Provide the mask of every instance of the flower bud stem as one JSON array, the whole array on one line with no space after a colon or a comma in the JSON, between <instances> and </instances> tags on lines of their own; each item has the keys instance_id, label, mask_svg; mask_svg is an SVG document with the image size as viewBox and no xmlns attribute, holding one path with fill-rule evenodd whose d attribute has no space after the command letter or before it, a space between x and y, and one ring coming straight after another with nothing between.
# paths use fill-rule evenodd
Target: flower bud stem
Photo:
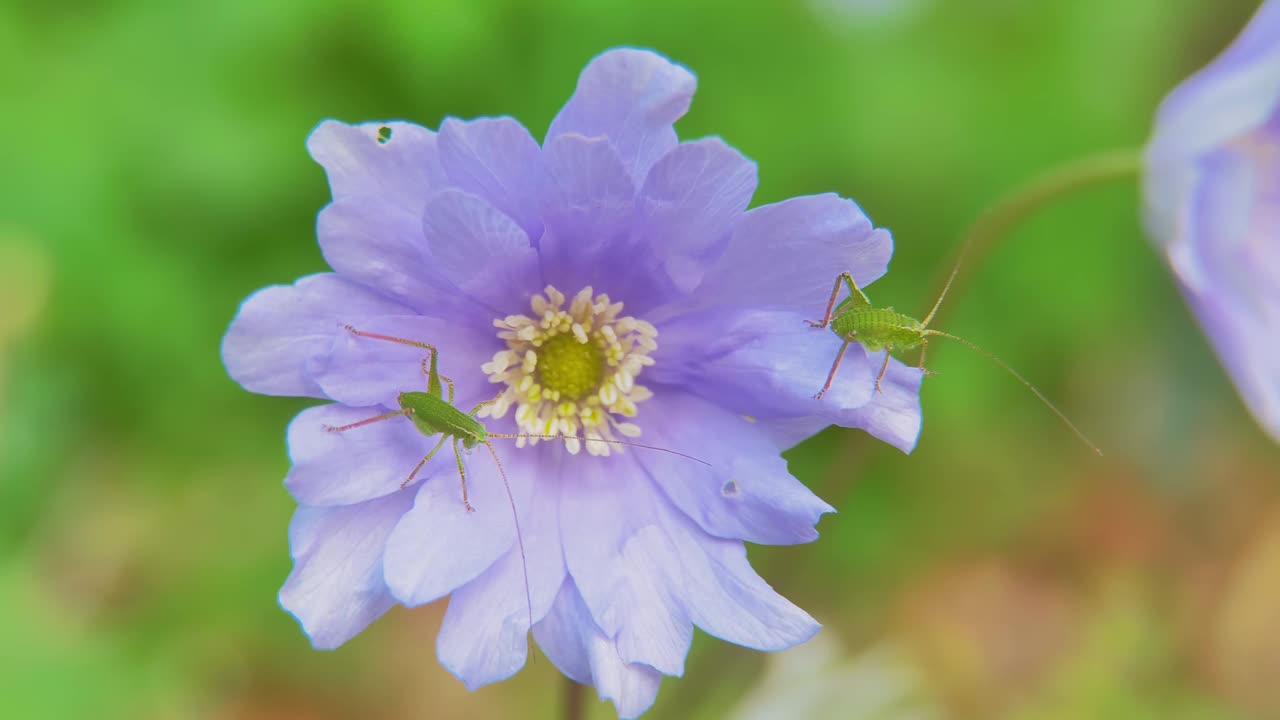
<instances>
[{"instance_id":1,"label":"flower bud stem","mask_svg":"<svg viewBox=\"0 0 1280 720\"><path fill-rule=\"evenodd\" d=\"M565 676L564 681L564 711L563 716L564 720L585 720L585 691L586 687Z\"/></svg>"},{"instance_id":2,"label":"flower bud stem","mask_svg":"<svg viewBox=\"0 0 1280 720\"><path fill-rule=\"evenodd\" d=\"M962 266L973 267L993 249L996 244L1022 223L1053 202L1076 192L1109 182L1138 176L1142 166L1142 150L1125 149L1103 152L1065 163L1030 180L1008 194L982 212L964 235L945 281L935 284L940 288L930 319L936 314L943 298L955 285L957 280L967 276L968 270L962 271ZM971 262L963 263L966 258Z\"/></svg>"}]
</instances>

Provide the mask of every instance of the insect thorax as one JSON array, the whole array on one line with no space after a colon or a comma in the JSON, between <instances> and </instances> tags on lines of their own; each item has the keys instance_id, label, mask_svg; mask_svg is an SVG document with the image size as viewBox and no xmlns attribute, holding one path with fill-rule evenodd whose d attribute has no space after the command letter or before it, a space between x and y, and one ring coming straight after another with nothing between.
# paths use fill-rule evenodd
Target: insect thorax
<instances>
[{"instance_id":1,"label":"insect thorax","mask_svg":"<svg viewBox=\"0 0 1280 720\"><path fill-rule=\"evenodd\" d=\"M869 351L878 351L887 348L908 349L919 345L923 337L924 328L919 320L897 312L890 308L856 307L848 308L832 319L831 327L833 332L842 338L860 343Z\"/></svg>"},{"instance_id":2,"label":"insect thorax","mask_svg":"<svg viewBox=\"0 0 1280 720\"><path fill-rule=\"evenodd\" d=\"M426 392L402 392L399 396L399 402L402 409L413 411L410 416L419 431L426 435L434 435L439 433L463 439L466 446L470 448L487 437L486 429L479 421L451 405L442 398Z\"/></svg>"}]
</instances>

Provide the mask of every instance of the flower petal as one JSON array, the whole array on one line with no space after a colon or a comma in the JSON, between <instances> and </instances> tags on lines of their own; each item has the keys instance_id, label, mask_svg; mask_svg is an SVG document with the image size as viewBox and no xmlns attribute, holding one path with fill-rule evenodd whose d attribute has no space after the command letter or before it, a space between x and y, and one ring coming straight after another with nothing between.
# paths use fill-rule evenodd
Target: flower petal
<instances>
[{"instance_id":1,"label":"flower petal","mask_svg":"<svg viewBox=\"0 0 1280 720\"><path fill-rule=\"evenodd\" d=\"M511 677L524 666L528 654L527 635L530 627L520 555L516 552L508 552L481 575L453 593L436 641L437 657L441 664L470 690Z\"/></svg>"},{"instance_id":2,"label":"flower petal","mask_svg":"<svg viewBox=\"0 0 1280 720\"><path fill-rule=\"evenodd\" d=\"M621 288L614 276L625 273L636 258L648 256L635 253L631 233L636 188L614 150L605 138L590 138L570 133L554 138L543 150L550 181L542 192L543 217L547 227L540 248L543 275L546 281L560 288L580 288L592 284L599 291L617 294Z\"/></svg>"},{"instance_id":3,"label":"flower petal","mask_svg":"<svg viewBox=\"0 0 1280 720\"><path fill-rule=\"evenodd\" d=\"M328 508L298 507L289 528L291 554L296 564L278 596L282 607L296 617L317 649L336 648L361 631L393 605L394 601L383 582L382 557L386 538L412 502L413 491L405 491L356 505Z\"/></svg>"},{"instance_id":4,"label":"flower petal","mask_svg":"<svg viewBox=\"0 0 1280 720\"><path fill-rule=\"evenodd\" d=\"M453 593L437 639L437 653L440 663L471 689L510 677L524 665L527 655L527 634L530 628L530 613L535 623L547 614L566 576L559 533L558 494L553 483L543 481L535 491L531 506L521 514L521 528L524 538L524 557L518 546L511 549L483 574ZM537 452L529 448L517 452ZM524 564L527 560L527 584Z\"/></svg>"},{"instance_id":5,"label":"flower petal","mask_svg":"<svg viewBox=\"0 0 1280 720\"><path fill-rule=\"evenodd\" d=\"M314 364L313 376L327 396L344 404L357 407L379 405L392 409L399 409L398 395L407 391L426 391L428 380L422 362L431 356L428 349L367 336L358 336L334 325L338 335L329 354ZM416 315L390 315L369 317L347 316L341 321L359 331L434 345L439 351L438 363L440 375L453 381L457 392L453 403L465 411L495 394L480 366L489 360L498 346L493 333L479 332L467 325Z\"/></svg>"},{"instance_id":6,"label":"flower petal","mask_svg":"<svg viewBox=\"0 0 1280 720\"><path fill-rule=\"evenodd\" d=\"M675 546L662 529L652 525L642 528L624 541L620 556L614 559L622 574L622 585L614 589L630 596L626 601L612 605L625 617L615 638L618 654L624 661L642 663L666 675L683 676L685 660L692 642L693 627L681 604L678 596L682 583L678 571L681 549Z\"/></svg>"},{"instance_id":7,"label":"flower petal","mask_svg":"<svg viewBox=\"0 0 1280 720\"><path fill-rule=\"evenodd\" d=\"M688 291L701 282L706 268L728 241L730 231L748 205L757 185L757 166L717 137L679 144L658 161L649 172L638 198L637 225L649 247L662 261L668 274L681 290Z\"/></svg>"},{"instance_id":8,"label":"flower petal","mask_svg":"<svg viewBox=\"0 0 1280 720\"><path fill-rule=\"evenodd\" d=\"M299 504L311 506L348 505L367 501L398 492L410 474L438 439L424 436L408 417L399 417L342 432L327 431L327 427L339 427L372 418L387 411L381 407L348 407L337 403L305 409L288 425L288 445L292 464L284 484ZM429 477L437 468L454 467L454 462L446 449L418 474L419 478Z\"/></svg>"},{"instance_id":9,"label":"flower petal","mask_svg":"<svg viewBox=\"0 0 1280 720\"><path fill-rule=\"evenodd\" d=\"M325 168L335 200L376 195L385 203L418 216L429 194L445 187L447 183L437 152L435 132L410 123L400 122L372 122L350 125L334 120L326 120L316 127L307 139L307 148L312 157ZM380 135L386 135L386 141L380 141Z\"/></svg>"},{"instance_id":10,"label":"flower petal","mask_svg":"<svg viewBox=\"0 0 1280 720\"><path fill-rule=\"evenodd\" d=\"M535 246L543 233L537 192L546 183L540 147L524 126L512 118L500 117L464 121L448 117L441 126L439 136L440 159L452 183L461 189L479 196L520 225Z\"/></svg>"},{"instance_id":11,"label":"flower petal","mask_svg":"<svg viewBox=\"0 0 1280 720\"><path fill-rule=\"evenodd\" d=\"M1255 135L1253 148L1243 143L1212 153L1195 166L1194 194L1186 211L1185 234L1166 250L1189 305L1242 398L1265 431L1280 440L1280 245L1275 244L1280 221L1280 115Z\"/></svg>"},{"instance_id":12,"label":"flower petal","mask_svg":"<svg viewBox=\"0 0 1280 720\"><path fill-rule=\"evenodd\" d=\"M537 253L530 244L529 238L519 225L478 196L458 190L447 190L432 197L426 208L423 221L423 231L433 259L441 271L460 291L485 303L500 317L515 308L526 306L531 295L541 287Z\"/></svg>"},{"instance_id":13,"label":"flower petal","mask_svg":"<svg viewBox=\"0 0 1280 720\"><path fill-rule=\"evenodd\" d=\"M616 644L597 631L586 639L587 650L591 661L593 683L600 699L611 701L614 705L620 720L630 720L638 717L649 709L656 699L662 678L662 673L648 666L624 661Z\"/></svg>"},{"instance_id":14,"label":"flower petal","mask_svg":"<svg viewBox=\"0 0 1280 720\"><path fill-rule=\"evenodd\" d=\"M1272 310L1260 313L1258 317L1240 317L1239 310L1218 298L1195 295L1183 288L1189 303L1192 307L1201 326L1210 339L1219 360L1227 371L1246 406L1253 414L1260 426L1274 438L1280 442L1280 363L1277 359L1280 348L1280 342L1276 339L1280 330L1280 311ZM1271 329L1259 332L1259 327Z\"/></svg>"},{"instance_id":15,"label":"flower petal","mask_svg":"<svg viewBox=\"0 0 1280 720\"><path fill-rule=\"evenodd\" d=\"M544 152L550 182L541 196L544 217L567 240L605 244L629 232L634 209L635 185L626 173L621 160L605 138L570 133L558 137L547 145Z\"/></svg>"},{"instance_id":16,"label":"flower petal","mask_svg":"<svg viewBox=\"0 0 1280 720\"><path fill-rule=\"evenodd\" d=\"M758 419L756 423L764 433L770 437L779 450L787 450L831 424L860 429L908 454L915 448L922 425L922 416L919 395L924 375L917 369L892 358L881 386L881 392L874 393L870 401L860 407L843 409L833 418L829 416L801 416ZM883 358L882 354L871 355L871 365L878 367Z\"/></svg>"},{"instance_id":17,"label":"flower petal","mask_svg":"<svg viewBox=\"0 0 1280 720\"><path fill-rule=\"evenodd\" d=\"M856 407L836 408L819 415L804 415L755 418L757 426L770 438L779 450L787 450L831 424L860 429L908 454L914 451L922 425L922 414L919 395L923 375L917 368L907 365L896 359L891 359L881 386L881 392L873 393L869 402ZM879 367L883 355L870 355L870 366Z\"/></svg>"},{"instance_id":18,"label":"flower petal","mask_svg":"<svg viewBox=\"0 0 1280 720\"><path fill-rule=\"evenodd\" d=\"M534 639L547 657L558 670L570 679L581 684L592 684L591 661L587 646L586 638L600 631L571 579L566 576L548 612L533 628Z\"/></svg>"},{"instance_id":19,"label":"flower petal","mask_svg":"<svg viewBox=\"0 0 1280 720\"><path fill-rule=\"evenodd\" d=\"M275 285L257 291L242 304L223 341L221 351L223 362L231 377L249 391L271 395L325 397L319 385L310 377L309 366L329 351L339 330L338 319L345 314L373 315L405 313L405 307L330 273L302 277L291 286Z\"/></svg>"},{"instance_id":20,"label":"flower petal","mask_svg":"<svg viewBox=\"0 0 1280 720\"><path fill-rule=\"evenodd\" d=\"M842 426L863 429L876 438L893 446L906 453L912 452L918 439L922 423L922 415L919 396L923 375L920 370L894 359L890 362L881 386L881 391L873 394L871 401L859 407L842 410L836 423Z\"/></svg>"},{"instance_id":21,"label":"flower petal","mask_svg":"<svg viewBox=\"0 0 1280 720\"><path fill-rule=\"evenodd\" d=\"M696 77L686 69L651 51L623 48L608 51L594 58L581 73L575 93L553 121L548 131L544 145L548 145L566 132L589 136L607 136L623 162L629 175L639 185L653 163L678 143L672 124L687 112L696 86Z\"/></svg>"},{"instance_id":22,"label":"flower petal","mask_svg":"<svg viewBox=\"0 0 1280 720\"><path fill-rule=\"evenodd\" d=\"M1148 149L1149 159L1157 164L1170 160L1180 161L1201 155L1263 125L1280 103L1280 3L1265 1L1237 40L1213 62L1185 81L1162 102L1156 117L1157 130ZM1160 167L1153 175L1168 170Z\"/></svg>"},{"instance_id":23,"label":"flower petal","mask_svg":"<svg viewBox=\"0 0 1280 720\"><path fill-rule=\"evenodd\" d=\"M669 675L681 675L692 636L692 626L675 594L682 584L678 575L680 553L688 550L674 545L656 524L655 502L665 503L630 457L620 455L604 458L575 456L573 466L574 476L563 483L561 497L562 534L566 564L597 624L606 635L614 637L621 659L629 663L642 663Z\"/></svg>"},{"instance_id":24,"label":"flower petal","mask_svg":"<svg viewBox=\"0 0 1280 720\"><path fill-rule=\"evenodd\" d=\"M873 368L861 346L853 342L846 351L831 389L819 400L813 397L823 386L843 342L831 332L810 327L801 315L789 312L726 307L685 315L662 324L656 365L646 372L645 380L681 386L737 414L762 419L802 416L826 417L829 423L840 422L846 410L864 405L871 400L878 365Z\"/></svg>"},{"instance_id":25,"label":"flower petal","mask_svg":"<svg viewBox=\"0 0 1280 720\"><path fill-rule=\"evenodd\" d=\"M840 272L849 271L862 289L885 273L892 251L892 239L887 230L876 229L853 201L829 194L794 198L748 211L735 228L725 251L706 273L705 280L691 298L691 305L741 305L784 309L801 313L809 319L820 320L831 294L833 283Z\"/></svg>"},{"instance_id":26,"label":"flower petal","mask_svg":"<svg viewBox=\"0 0 1280 720\"><path fill-rule=\"evenodd\" d=\"M710 463L711 467L667 453L637 449L633 451L649 475L675 505L712 536L770 544L808 543L819 536L814 526L822 514L835 511L790 474L774 443L758 425L701 399L672 389L646 403L642 412L647 416L680 419L677 421L646 424L642 442L691 455Z\"/></svg>"},{"instance_id":27,"label":"flower petal","mask_svg":"<svg viewBox=\"0 0 1280 720\"><path fill-rule=\"evenodd\" d=\"M656 697L663 674L648 666L623 661L615 643L598 628L572 580L567 578L548 615L534 627L535 639L553 664L564 674L577 682L594 685L601 699L613 701L620 720L636 718L651 707Z\"/></svg>"},{"instance_id":28,"label":"flower petal","mask_svg":"<svg viewBox=\"0 0 1280 720\"><path fill-rule=\"evenodd\" d=\"M668 674L679 674L688 645L682 635L686 619L722 639L756 649L778 650L803 642L820 628L812 618L776 593L750 569L741 541L711 538L665 500L655 487L617 466L598 459L575 463L576 476L562 487L561 516L579 521L562 525L566 565L596 623L606 635L614 635L622 661L643 663Z\"/></svg>"},{"instance_id":29,"label":"flower petal","mask_svg":"<svg viewBox=\"0 0 1280 720\"><path fill-rule=\"evenodd\" d=\"M326 262L345 278L358 282L424 314L444 317L477 319L486 314L480 304L457 289L441 272L429 253L422 229L422 213L426 204L411 212L371 196L343 198L322 209L317 219L317 236Z\"/></svg>"},{"instance_id":30,"label":"flower petal","mask_svg":"<svg viewBox=\"0 0 1280 720\"><path fill-rule=\"evenodd\" d=\"M805 642L815 634L821 627L812 617L774 591L750 566L742 542L708 538L693 526L670 523L667 528L682 551L680 555L684 569L683 601L696 625L713 636L749 648L766 651L783 650Z\"/></svg>"},{"instance_id":31,"label":"flower petal","mask_svg":"<svg viewBox=\"0 0 1280 720\"><path fill-rule=\"evenodd\" d=\"M1280 225L1280 64L1280 2L1264 2L1239 38L1208 66L1184 82L1166 98L1157 114L1155 132L1146 150L1144 179L1145 219L1150 236L1166 256L1188 302L1242 398L1264 429L1280 441L1280 282L1280 248L1275 241Z\"/></svg>"},{"instance_id":32,"label":"flower petal","mask_svg":"<svg viewBox=\"0 0 1280 720\"><path fill-rule=\"evenodd\" d=\"M384 562L385 580L395 598L410 607L431 602L445 596L476 578L513 547L516 537L510 500L504 491L503 480L486 449L481 447L478 461L465 452L466 482L474 512L468 512L463 503L456 469L444 470L428 479L417 493L413 508L406 513L389 536ZM510 462L505 464L516 507L526 507L532 488L532 465L522 461Z\"/></svg>"}]
</instances>

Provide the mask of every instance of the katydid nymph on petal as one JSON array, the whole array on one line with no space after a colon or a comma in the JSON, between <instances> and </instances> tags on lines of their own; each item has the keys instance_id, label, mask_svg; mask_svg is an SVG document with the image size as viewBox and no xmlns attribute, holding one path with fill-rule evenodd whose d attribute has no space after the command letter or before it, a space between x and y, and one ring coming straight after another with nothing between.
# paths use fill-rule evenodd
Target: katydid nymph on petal
<instances>
[{"instance_id":1,"label":"katydid nymph on petal","mask_svg":"<svg viewBox=\"0 0 1280 720\"><path fill-rule=\"evenodd\" d=\"M822 321L806 321L813 328L829 328L843 341L823 387L814 397L820 399L832 385L843 357L850 344L856 342L870 352L885 351L885 357L875 380L875 391L879 393L893 351L920 348L918 367L923 373L930 374L923 366L929 338L938 337L954 340L986 356L1013 376L1064 422L1070 430L1096 454L1102 455L1101 450L1084 435L1065 415L1025 378L993 354L962 338L929 327L957 274L957 264L932 308L923 321L895 311L892 307L881 308L875 307L858 286L849 272L843 272L837 277ZM842 283L848 286L849 296L836 305Z\"/></svg>"},{"instance_id":2,"label":"katydid nymph on petal","mask_svg":"<svg viewBox=\"0 0 1280 720\"><path fill-rule=\"evenodd\" d=\"M520 529L519 516L505 471L491 440L495 438L508 439L575 440L636 447L670 453L707 465L706 461L672 450L639 443L571 435L544 435L524 433L495 433L489 431L475 416L485 407L495 402L497 398L480 403L465 413L454 405L455 390L454 381L438 372L438 351L435 346L424 342L359 330L349 325L342 325L343 330L357 337L400 344L423 349L428 353L420 363L427 380L426 391L403 391L398 394L400 409L341 426L325 426L326 431L339 433L406 416L424 436L440 435L440 439L407 475L401 486L402 490L411 484L423 468L447 442L451 441L461 485L461 501L467 512L475 512L468 498L466 472L462 452L483 444L492 456L504 485L510 506L521 558L530 622L532 626L532 602L523 536Z\"/></svg>"}]
</instances>

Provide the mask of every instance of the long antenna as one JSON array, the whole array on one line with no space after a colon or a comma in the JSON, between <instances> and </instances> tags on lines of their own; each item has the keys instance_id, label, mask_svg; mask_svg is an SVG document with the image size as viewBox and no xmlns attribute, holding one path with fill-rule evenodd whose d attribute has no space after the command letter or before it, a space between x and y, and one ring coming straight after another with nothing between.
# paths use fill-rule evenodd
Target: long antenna
<instances>
[{"instance_id":1,"label":"long antenna","mask_svg":"<svg viewBox=\"0 0 1280 720\"><path fill-rule=\"evenodd\" d=\"M936 330L924 330L925 335L947 338L958 342L984 355L1003 368L1035 395L1047 407L1053 412L1069 427L1071 431L1095 453L1101 457L1103 452L1079 430L1074 423L1027 380L1011 367L992 353L960 337Z\"/></svg>"},{"instance_id":2,"label":"long antenna","mask_svg":"<svg viewBox=\"0 0 1280 720\"><path fill-rule=\"evenodd\" d=\"M589 438L573 435L555 435L529 434L487 433L488 437L510 439L524 438L553 440L562 439L575 439L585 442L598 442L649 449L668 453L701 463L710 467L712 464L699 458L669 449L645 444L598 438Z\"/></svg>"},{"instance_id":3,"label":"long antenna","mask_svg":"<svg viewBox=\"0 0 1280 720\"><path fill-rule=\"evenodd\" d=\"M516 507L509 483L502 464L492 444L486 440L484 443L490 452L500 473L508 498L517 535L518 547L521 559L527 605L529 630L533 626L532 613L532 604L526 553Z\"/></svg>"},{"instance_id":4,"label":"long antenna","mask_svg":"<svg viewBox=\"0 0 1280 720\"><path fill-rule=\"evenodd\" d=\"M938 311L942 303L955 280L959 272L961 265L970 243L972 237L967 237L959 252L955 263L937 299L929 312L922 322L922 327L927 328L930 323Z\"/></svg>"}]
</instances>

